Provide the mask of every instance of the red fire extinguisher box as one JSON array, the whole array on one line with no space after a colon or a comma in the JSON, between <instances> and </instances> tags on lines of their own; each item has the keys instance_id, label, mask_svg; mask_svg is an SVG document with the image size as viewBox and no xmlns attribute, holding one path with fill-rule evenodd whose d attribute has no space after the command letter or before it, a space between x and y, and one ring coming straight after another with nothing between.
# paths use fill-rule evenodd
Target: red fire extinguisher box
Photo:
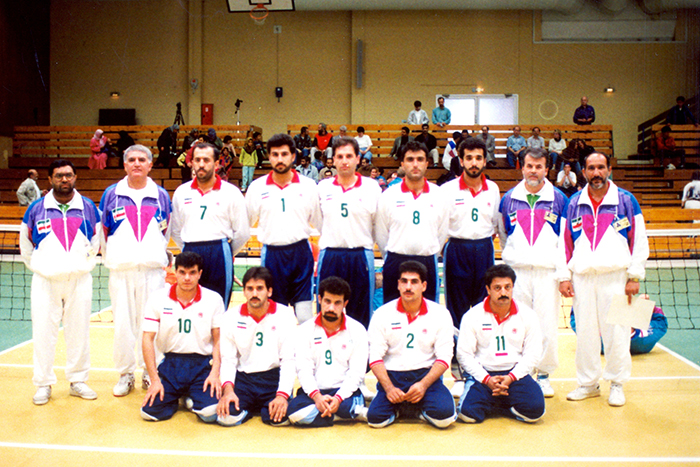
<instances>
[{"instance_id":1,"label":"red fire extinguisher box","mask_svg":"<svg viewBox=\"0 0 700 467\"><path fill-rule=\"evenodd\" d=\"M213 125L213 112L214 104L201 104L201 125Z\"/></svg>"}]
</instances>

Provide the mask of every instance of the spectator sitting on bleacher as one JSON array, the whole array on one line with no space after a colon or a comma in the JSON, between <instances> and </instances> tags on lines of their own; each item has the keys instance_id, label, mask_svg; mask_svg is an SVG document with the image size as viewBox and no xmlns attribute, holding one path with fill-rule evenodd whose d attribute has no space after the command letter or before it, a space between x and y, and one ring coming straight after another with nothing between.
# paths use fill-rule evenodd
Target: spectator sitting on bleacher
<instances>
[{"instance_id":1,"label":"spectator sitting on bleacher","mask_svg":"<svg viewBox=\"0 0 700 467\"><path fill-rule=\"evenodd\" d=\"M585 167L585 160L589 155L595 151L595 149L587 144L583 139L576 139L576 145L578 156L578 160L580 167Z\"/></svg>"},{"instance_id":2,"label":"spectator sitting on bleacher","mask_svg":"<svg viewBox=\"0 0 700 467\"><path fill-rule=\"evenodd\" d=\"M593 107L588 104L588 100L586 96L582 96L581 99L581 105L575 111L573 118L574 123L581 125L591 125L595 120L595 111Z\"/></svg>"},{"instance_id":3,"label":"spectator sitting on bleacher","mask_svg":"<svg viewBox=\"0 0 700 467\"><path fill-rule=\"evenodd\" d=\"M397 184L403 183L402 182L405 176L405 171L403 167L399 167L396 172L393 172L390 176L388 180L388 185L389 187Z\"/></svg>"},{"instance_id":4,"label":"spectator sitting on bleacher","mask_svg":"<svg viewBox=\"0 0 700 467\"><path fill-rule=\"evenodd\" d=\"M16 193L18 200L20 206L28 206L38 199L43 195L36 182L39 176L37 171L31 168L28 172L28 177L20 185Z\"/></svg>"},{"instance_id":5,"label":"spectator sitting on bleacher","mask_svg":"<svg viewBox=\"0 0 700 467\"><path fill-rule=\"evenodd\" d=\"M365 128L360 125L357 129L358 135L354 138L357 142L360 149L360 155L362 159L367 159L370 163L373 156L371 150L372 145L372 141L370 137L365 134Z\"/></svg>"},{"instance_id":6,"label":"spectator sitting on bleacher","mask_svg":"<svg viewBox=\"0 0 700 467\"><path fill-rule=\"evenodd\" d=\"M331 177L335 177L337 174L337 170L334 166L333 156L331 155L325 159L325 165L319 172L319 181ZM363 160L365 159L361 159L361 161Z\"/></svg>"},{"instance_id":7,"label":"spectator sitting on bleacher","mask_svg":"<svg viewBox=\"0 0 700 467\"><path fill-rule=\"evenodd\" d=\"M686 209L700 209L700 171L697 170L693 172L691 181L684 187L682 199L682 207Z\"/></svg>"},{"instance_id":8,"label":"spectator sitting on bleacher","mask_svg":"<svg viewBox=\"0 0 700 467\"><path fill-rule=\"evenodd\" d=\"M527 149L527 142L524 137L520 134L521 128L516 125L513 129L513 134L507 138L507 153L506 151L508 165L512 168L516 168L516 162L519 161L521 166L523 161L521 155L524 150Z\"/></svg>"},{"instance_id":9,"label":"spectator sitting on bleacher","mask_svg":"<svg viewBox=\"0 0 700 467\"><path fill-rule=\"evenodd\" d=\"M694 124L697 128L698 124L697 121L688 107L685 103L685 98L682 96L678 96L676 100L677 105L671 109L668 113L666 120L666 124L677 124L675 125Z\"/></svg>"},{"instance_id":10,"label":"spectator sitting on bleacher","mask_svg":"<svg viewBox=\"0 0 700 467\"><path fill-rule=\"evenodd\" d=\"M296 168L297 172L301 175L311 178L314 182L318 183L319 179L319 171L315 166L310 163L310 155L302 155L300 160L300 164Z\"/></svg>"},{"instance_id":11,"label":"spectator sitting on bleacher","mask_svg":"<svg viewBox=\"0 0 700 467\"><path fill-rule=\"evenodd\" d=\"M126 149L132 145L136 144L134 140L127 131L121 130L118 132L119 138L116 143L117 154L116 155L119 161L119 167L123 169L123 154Z\"/></svg>"},{"instance_id":12,"label":"spectator sitting on bleacher","mask_svg":"<svg viewBox=\"0 0 700 467\"><path fill-rule=\"evenodd\" d=\"M327 131L326 123L319 123L317 135L313 139L311 151L310 151L312 162L320 171L324 166L324 162L328 155L328 149L333 149L330 145L332 134Z\"/></svg>"},{"instance_id":13,"label":"spectator sitting on bleacher","mask_svg":"<svg viewBox=\"0 0 700 467\"><path fill-rule=\"evenodd\" d=\"M109 139L103 134L103 130L97 129L90 141L91 156L88 162L88 167L91 169L98 169L100 170L105 169L107 163L108 153L108 147Z\"/></svg>"},{"instance_id":14,"label":"spectator sitting on bleacher","mask_svg":"<svg viewBox=\"0 0 700 467\"><path fill-rule=\"evenodd\" d=\"M294 142L296 147L297 153L297 165L301 164L301 156L310 154L310 149L312 145L311 139L306 125L301 128L300 134L294 136Z\"/></svg>"},{"instance_id":15,"label":"spectator sitting on bleacher","mask_svg":"<svg viewBox=\"0 0 700 467\"><path fill-rule=\"evenodd\" d=\"M437 99L438 105L432 112L432 123L438 127L443 128L451 123L451 114L450 110L446 108L444 104L445 100L442 96Z\"/></svg>"},{"instance_id":16,"label":"spectator sitting on bleacher","mask_svg":"<svg viewBox=\"0 0 700 467\"><path fill-rule=\"evenodd\" d=\"M229 152L232 157L236 157L236 151L234 146L232 142L233 138L229 135L226 135L223 140L223 148L228 148Z\"/></svg>"},{"instance_id":17,"label":"spectator sitting on bleacher","mask_svg":"<svg viewBox=\"0 0 700 467\"><path fill-rule=\"evenodd\" d=\"M574 139L568 142L568 146L563 150L561 154L557 159L556 164L554 168L558 172L563 164L569 163L577 175L581 170L581 166L579 162L578 149L578 139Z\"/></svg>"},{"instance_id":18,"label":"spectator sitting on bleacher","mask_svg":"<svg viewBox=\"0 0 700 467\"><path fill-rule=\"evenodd\" d=\"M532 148L545 149L545 143L544 138L540 136L541 131L540 127L535 126L532 131L532 135L527 139L527 144L528 148Z\"/></svg>"},{"instance_id":19,"label":"spectator sitting on bleacher","mask_svg":"<svg viewBox=\"0 0 700 467\"><path fill-rule=\"evenodd\" d=\"M422 105L421 101L416 100L414 103L414 109L410 112L406 121L407 124L412 125L426 124L429 123L429 120L426 112L421 109Z\"/></svg>"},{"instance_id":20,"label":"spectator sitting on bleacher","mask_svg":"<svg viewBox=\"0 0 700 467\"><path fill-rule=\"evenodd\" d=\"M439 156L437 148L437 139L433 135L429 133L429 125L426 123L422 125L422 130L421 134L416 137L415 140L416 141L424 144L428 149L430 158L432 158L434 168L438 165Z\"/></svg>"},{"instance_id":21,"label":"spectator sitting on bleacher","mask_svg":"<svg viewBox=\"0 0 700 467\"><path fill-rule=\"evenodd\" d=\"M231 153L230 147L231 149L234 146L225 144L219 156L218 165L216 169L216 174L224 181L229 181L228 174L233 164L235 152ZM229 138L231 137L227 136Z\"/></svg>"},{"instance_id":22,"label":"spectator sitting on bleacher","mask_svg":"<svg viewBox=\"0 0 700 467\"><path fill-rule=\"evenodd\" d=\"M479 140L483 141L486 146L487 151L487 155L486 160L488 166L496 166L495 153L495 137L489 133L490 128L487 126L482 126L482 133L475 135L474 137ZM463 134L463 139L467 138ZM465 130L463 131L467 131L467 136L469 131Z\"/></svg>"},{"instance_id":23,"label":"spectator sitting on bleacher","mask_svg":"<svg viewBox=\"0 0 700 467\"><path fill-rule=\"evenodd\" d=\"M563 169L559 172L557 176L556 185L566 196L570 198L574 194L581 189L577 184L577 177L576 173L571 170L571 164L565 161Z\"/></svg>"},{"instance_id":24,"label":"spectator sitting on bleacher","mask_svg":"<svg viewBox=\"0 0 700 467\"><path fill-rule=\"evenodd\" d=\"M157 141L158 151L159 149L159 155L154 165L160 165L164 167L169 167L171 158L177 147L177 134L179 129L179 125L175 124L163 130Z\"/></svg>"},{"instance_id":25,"label":"spectator sitting on bleacher","mask_svg":"<svg viewBox=\"0 0 700 467\"><path fill-rule=\"evenodd\" d=\"M452 135L452 139L449 139L446 146L443 154L442 163L444 168L449 171L451 163L453 158L457 156L457 149L459 145L462 140L462 133L458 131L454 131Z\"/></svg>"},{"instance_id":26,"label":"spectator sitting on bleacher","mask_svg":"<svg viewBox=\"0 0 700 467\"><path fill-rule=\"evenodd\" d=\"M676 144L674 139L671 135L671 130L670 126L666 125L662 129L656 136L653 147L654 153L654 165L664 167L668 170L672 170L676 169L676 165L673 163L679 164L678 167L683 168L685 164L685 150L676 148Z\"/></svg>"},{"instance_id":27,"label":"spectator sitting on bleacher","mask_svg":"<svg viewBox=\"0 0 700 467\"><path fill-rule=\"evenodd\" d=\"M410 129L405 126L401 128L401 136L397 137L394 141L394 143L389 156L394 158L394 160L398 160L398 155L402 147L409 142L414 140L414 137L410 135Z\"/></svg>"},{"instance_id":28,"label":"spectator sitting on bleacher","mask_svg":"<svg viewBox=\"0 0 700 467\"><path fill-rule=\"evenodd\" d=\"M214 128L209 128L207 132L207 135L206 140L210 143L217 147L220 152L223 148L223 143L219 137L217 136L216 131Z\"/></svg>"},{"instance_id":29,"label":"spectator sitting on bleacher","mask_svg":"<svg viewBox=\"0 0 700 467\"><path fill-rule=\"evenodd\" d=\"M191 148L193 144L197 142L200 137L198 128L196 128L191 130L189 134L184 137L182 148L182 152L187 152Z\"/></svg>"},{"instance_id":30,"label":"spectator sitting on bleacher","mask_svg":"<svg viewBox=\"0 0 700 467\"><path fill-rule=\"evenodd\" d=\"M377 167L372 167L370 173L370 178L376 180L383 192L388 186L388 184L386 179L382 176L380 171L381 169Z\"/></svg>"},{"instance_id":31,"label":"spectator sitting on bleacher","mask_svg":"<svg viewBox=\"0 0 700 467\"><path fill-rule=\"evenodd\" d=\"M357 171L361 176L368 177L370 176L372 168L375 167L366 159L362 158L361 160L360 158L360 167L358 167Z\"/></svg>"},{"instance_id":32,"label":"spectator sitting on bleacher","mask_svg":"<svg viewBox=\"0 0 700 467\"><path fill-rule=\"evenodd\" d=\"M556 128L553 133L553 138L549 142L548 150L550 159L549 168L557 167L556 163L559 158L567 146L566 141L562 138L561 131Z\"/></svg>"},{"instance_id":33,"label":"spectator sitting on bleacher","mask_svg":"<svg viewBox=\"0 0 700 467\"><path fill-rule=\"evenodd\" d=\"M262 140L262 136L260 132L255 131L252 134L253 143L257 159L257 163L256 167L259 169L263 168L263 162L267 156L265 145Z\"/></svg>"}]
</instances>

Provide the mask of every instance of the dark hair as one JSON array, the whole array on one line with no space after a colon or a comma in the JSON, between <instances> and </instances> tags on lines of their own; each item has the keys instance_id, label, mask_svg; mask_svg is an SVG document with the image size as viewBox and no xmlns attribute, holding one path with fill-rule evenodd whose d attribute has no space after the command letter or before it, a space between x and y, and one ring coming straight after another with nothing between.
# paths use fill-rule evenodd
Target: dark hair
<instances>
[{"instance_id":1,"label":"dark hair","mask_svg":"<svg viewBox=\"0 0 700 467\"><path fill-rule=\"evenodd\" d=\"M197 266L199 271L203 271L204 262L203 258L199 254L192 251L184 251L176 256L174 265L176 270L180 267L187 268L187 269Z\"/></svg>"},{"instance_id":2,"label":"dark hair","mask_svg":"<svg viewBox=\"0 0 700 467\"><path fill-rule=\"evenodd\" d=\"M407 134L410 134L410 129L406 126L404 126L400 129L406 131Z\"/></svg>"},{"instance_id":3,"label":"dark hair","mask_svg":"<svg viewBox=\"0 0 700 467\"><path fill-rule=\"evenodd\" d=\"M462 137L462 133L459 131L454 131L452 135L453 137L453 139L461 138Z\"/></svg>"},{"instance_id":4,"label":"dark hair","mask_svg":"<svg viewBox=\"0 0 700 467\"><path fill-rule=\"evenodd\" d=\"M415 101L414 102L414 107L422 107L422 105L421 101L417 100Z\"/></svg>"},{"instance_id":5,"label":"dark hair","mask_svg":"<svg viewBox=\"0 0 700 467\"><path fill-rule=\"evenodd\" d=\"M676 102L682 101L680 102L685 102L685 100L684 96L679 96L676 98Z\"/></svg>"},{"instance_id":6,"label":"dark hair","mask_svg":"<svg viewBox=\"0 0 700 467\"><path fill-rule=\"evenodd\" d=\"M226 143L227 143L232 140L232 137L230 135L226 135L223 139L223 142Z\"/></svg>"},{"instance_id":7,"label":"dark hair","mask_svg":"<svg viewBox=\"0 0 700 467\"><path fill-rule=\"evenodd\" d=\"M408 142L400 148L398 155L399 161L402 162L406 153L410 151L413 152L420 151L424 152L427 159L429 152L427 146L421 142L415 141L416 140Z\"/></svg>"},{"instance_id":8,"label":"dark hair","mask_svg":"<svg viewBox=\"0 0 700 467\"><path fill-rule=\"evenodd\" d=\"M484 279L484 284L489 287L490 287L492 283L495 278L510 278L514 285L516 280L516 275L514 270L509 266L505 264L498 264L493 266L492 266L485 272Z\"/></svg>"},{"instance_id":9,"label":"dark hair","mask_svg":"<svg viewBox=\"0 0 700 467\"><path fill-rule=\"evenodd\" d=\"M300 158L300 161L305 160L311 160L311 158L309 154L302 154Z\"/></svg>"},{"instance_id":10,"label":"dark hair","mask_svg":"<svg viewBox=\"0 0 700 467\"><path fill-rule=\"evenodd\" d=\"M404 273L408 272L418 274L421 282L427 282L428 271L425 265L417 261L412 260L408 260L400 264L398 269L399 273L399 277Z\"/></svg>"},{"instance_id":11,"label":"dark hair","mask_svg":"<svg viewBox=\"0 0 700 467\"><path fill-rule=\"evenodd\" d=\"M538 126L536 126L532 128L533 133L535 129L542 131L541 130Z\"/></svg>"},{"instance_id":12,"label":"dark hair","mask_svg":"<svg viewBox=\"0 0 700 467\"><path fill-rule=\"evenodd\" d=\"M205 149L209 148L213 150L214 160L215 161L217 161L220 155L220 151L214 144L207 142L197 142L192 145L192 156L194 159L194 153L196 149Z\"/></svg>"},{"instance_id":13,"label":"dark hair","mask_svg":"<svg viewBox=\"0 0 700 467\"><path fill-rule=\"evenodd\" d=\"M545 158L545 164L549 163L548 162L548 153L542 148L528 148L522 153L522 157L523 163L526 156L530 156L531 158L536 159Z\"/></svg>"},{"instance_id":14,"label":"dark hair","mask_svg":"<svg viewBox=\"0 0 700 467\"><path fill-rule=\"evenodd\" d=\"M344 137L338 136L333 139L332 149L332 153L335 157L336 150L341 147L348 146L352 146L354 152L357 157L360 153L358 142L354 138L346 136Z\"/></svg>"},{"instance_id":15,"label":"dark hair","mask_svg":"<svg viewBox=\"0 0 700 467\"><path fill-rule=\"evenodd\" d=\"M610 165L610 156L607 155L597 151L594 151L584 157L584 165L583 169L585 169L587 165L587 159L592 155L601 155L605 157L606 161L606 165L609 169Z\"/></svg>"},{"instance_id":16,"label":"dark hair","mask_svg":"<svg viewBox=\"0 0 700 467\"><path fill-rule=\"evenodd\" d=\"M357 132L360 133L360 132L363 133L365 132L365 128L363 126L359 126L357 129Z\"/></svg>"},{"instance_id":17,"label":"dark hair","mask_svg":"<svg viewBox=\"0 0 700 467\"><path fill-rule=\"evenodd\" d=\"M662 127L661 131L662 133L667 132L671 132L671 127L668 125L664 125L666 126Z\"/></svg>"},{"instance_id":18,"label":"dark hair","mask_svg":"<svg viewBox=\"0 0 700 467\"><path fill-rule=\"evenodd\" d=\"M267 144L267 152L270 153L272 148L278 148L283 146L287 146L293 155L296 151L296 147L293 138L286 134L281 133L273 135L268 141Z\"/></svg>"},{"instance_id":19,"label":"dark hair","mask_svg":"<svg viewBox=\"0 0 700 467\"><path fill-rule=\"evenodd\" d=\"M428 123L424 123L421 125L421 129L423 129L427 127L429 130L429 125Z\"/></svg>"},{"instance_id":20,"label":"dark hair","mask_svg":"<svg viewBox=\"0 0 700 467\"><path fill-rule=\"evenodd\" d=\"M307 126L306 126L302 126L300 132L302 134L309 129L308 128Z\"/></svg>"},{"instance_id":21,"label":"dark hair","mask_svg":"<svg viewBox=\"0 0 700 467\"><path fill-rule=\"evenodd\" d=\"M458 147L458 157L463 158L466 150L482 149L481 150L485 159L487 155L487 149L485 144L482 140L475 138L471 137L467 137L461 141Z\"/></svg>"},{"instance_id":22,"label":"dark hair","mask_svg":"<svg viewBox=\"0 0 700 467\"><path fill-rule=\"evenodd\" d=\"M267 289L272 288L273 284L273 278L271 272L266 268L261 266L257 266L251 268L247 270L242 279L243 287L245 287L248 282L252 280L263 280Z\"/></svg>"},{"instance_id":23,"label":"dark hair","mask_svg":"<svg viewBox=\"0 0 700 467\"><path fill-rule=\"evenodd\" d=\"M53 161L50 163L48 170L49 177L52 177L54 170L61 167L70 166L72 169L74 174L76 173L74 165L71 161L63 159L57 159Z\"/></svg>"},{"instance_id":24,"label":"dark hair","mask_svg":"<svg viewBox=\"0 0 700 467\"><path fill-rule=\"evenodd\" d=\"M444 96L438 96L437 100L440 101L438 100L443 99L444 102L445 98Z\"/></svg>"},{"instance_id":25,"label":"dark hair","mask_svg":"<svg viewBox=\"0 0 700 467\"><path fill-rule=\"evenodd\" d=\"M254 139L261 135L261 133L257 131L254 131L252 135L253 139Z\"/></svg>"},{"instance_id":26,"label":"dark hair","mask_svg":"<svg viewBox=\"0 0 700 467\"><path fill-rule=\"evenodd\" d=\"M326 291L331 294L343 296L343 300L346 301L350 299L351 293L351 287L344 279L334 276L330 276L321 281L319 285L319 291L318 296L322 299Z\"/></svg>"}]
</instances>

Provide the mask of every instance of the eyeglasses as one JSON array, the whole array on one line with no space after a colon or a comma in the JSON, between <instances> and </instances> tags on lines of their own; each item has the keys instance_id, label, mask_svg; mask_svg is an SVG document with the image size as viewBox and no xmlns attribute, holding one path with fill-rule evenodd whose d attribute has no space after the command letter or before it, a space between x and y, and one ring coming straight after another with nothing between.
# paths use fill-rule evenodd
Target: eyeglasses
<instances>
[{"instance_id":1,"label":"eyeglasses","mask_svg":"<svg viewBox=\"0 0 700 467\"><path fill-rule=\"evenodd\" d=\"M69 181L75 178L75 174L70 173L72 174L62 173L64 174L58 173L53 173L52 177L57 180L67 180Z\"/></svg>"}]
</instances>

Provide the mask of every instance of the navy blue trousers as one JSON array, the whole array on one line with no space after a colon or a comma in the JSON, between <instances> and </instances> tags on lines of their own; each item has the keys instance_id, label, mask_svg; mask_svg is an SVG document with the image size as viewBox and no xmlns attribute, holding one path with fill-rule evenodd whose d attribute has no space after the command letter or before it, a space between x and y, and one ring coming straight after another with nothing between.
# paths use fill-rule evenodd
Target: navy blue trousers
<instances>
[{"instance_id":1,"label":"navy blue trousers","mask_svg":"<svg viewBox=\"0 0 700 467\"><path fill-rule=\"evenodd\" d=\"M273 279L273 291L271 299L276 302L286 305L293 305L299 302L312 300L312 280L314 265L314 260L308 240L303 240L293 244L281 246L264 245L261 257L261 264L271 271Z\"/></svg>"},{"instance_id":2,"label":"navy blue trousers","mask_svg":"<svg viewBox=\"0 0 700 467\"><path fill-rule=\"evenodd\" d=\"M192 251L200 255L204 261L204 265L201 277L199 283L200 285L216 292L221 296L224 302L225 309L227 309L230 301L233 283L233 257L230 244L226 238L218 240L203 242L193 242L185 244L183 251Z\"/></svg>"},{"instance_id":3,"label":"navy blue trousers","mask_svg":"<svg viewBox=\"0 0 700 467\"><path fill-rule=\"evenodd\" d=\"M475 240L451 239L447 242L444 253L444 274L446 306L450 312L455 328L460 327L462 317L470 308L479 303L486 297L486 291L484 281L484 276L487 269L494 265L494 250L492 238L488 237L483 239Z\"/></svg>"}]
</instances>

